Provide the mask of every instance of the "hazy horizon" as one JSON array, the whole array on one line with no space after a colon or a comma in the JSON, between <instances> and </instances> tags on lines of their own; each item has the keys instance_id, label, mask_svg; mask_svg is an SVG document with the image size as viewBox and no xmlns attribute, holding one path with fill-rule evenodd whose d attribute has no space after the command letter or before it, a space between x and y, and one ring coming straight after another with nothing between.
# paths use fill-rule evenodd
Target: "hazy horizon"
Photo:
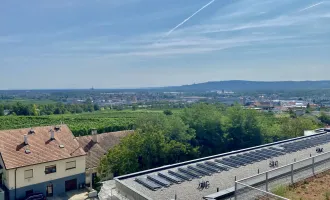
<instances>
[{"instance_id":1,"label":"hazy horizon","mask_svg":"<svg viewBox=\"0 0 330 200\"><path fill-rule=\"evenodd\" d=\"M19 91L20 90L89 90L93 88L93 89L98 90L129 90L148 89L162 88L171 87L177 87L189 85L198 84L202 84L212 82L222 82L239 81L258 82L267 83L272 82L270 83L279 82L308 82L329 81L330 83L330 79L328 80L291 80L275 81L277 80L272 81L254 80L227 80L211 81L196 83L191 83L179 85L166 85L162 86L146 87L132 87L112 88L95 88L94 86L85 88L24 88L4 89L0 89L0 91L11 90L15 91L15 90Z\"/></svg>"},{"instance_id":2,"label":"hazy horizon","mask_svg":"<svg viewBox=\"0 0 330 200\"><path fill-rule=\"evenodd\" d=\"M13 0L3 1L0 9L0 86L0 90L9 89L58 89L109 88L132 88L174 86L212 81L229 80L281 81L286 80L328 80L327 72L330 67L329 57L330 45L330 1L300 0L268 0L264 1L244 0L229 1L211 0L193 0L189 1L171 0L164 1L144 0L109 1L105 0L94 1L68 0L49 1L37 0L25 1Z\"/></svg>"}]
</instances>

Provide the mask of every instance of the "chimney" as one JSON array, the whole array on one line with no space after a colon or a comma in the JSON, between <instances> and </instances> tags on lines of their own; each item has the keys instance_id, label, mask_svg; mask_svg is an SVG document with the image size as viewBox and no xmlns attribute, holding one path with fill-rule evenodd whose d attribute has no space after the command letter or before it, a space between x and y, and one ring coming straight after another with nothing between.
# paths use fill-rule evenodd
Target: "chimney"
<instances>
[{"instance_id":1,"label":"chimney","mask_svg":"<svg viewBox=\"0 0 330 200\"><path fill-rule=\"evenodd\" d=\"M54 134L54 130L52 128L50 131L50 140L55 140Z\"/></svg>"},{"instance_id":2,"label":"chimney","mask_svg":"<svg viewBox=\"0 0 330 200\"><path fill-rule=\"evenodd\" d=\"M28 133L29 134L34 134L35 132L33 128L31 128Z\"/></svg>"},{"instance_id":3,"label":"chimney","mask_svg":"<svg viewBox=\"0 0 330 200\"><path fill-rule=\"evenodd\" d=\"M24 136L24 144L27 145L28 145L28 135L26 133Z\"/></svg>"},{"instance_id":4,"label":"chimney","mask_svg":"<svg viewBox=\"0 0 330 200\"><path fill-rule=\"evenodd\" d=\"M98 143L97 130L96 129L92 129L92 141L96 143Z\"/></svg>"}]
</instances>

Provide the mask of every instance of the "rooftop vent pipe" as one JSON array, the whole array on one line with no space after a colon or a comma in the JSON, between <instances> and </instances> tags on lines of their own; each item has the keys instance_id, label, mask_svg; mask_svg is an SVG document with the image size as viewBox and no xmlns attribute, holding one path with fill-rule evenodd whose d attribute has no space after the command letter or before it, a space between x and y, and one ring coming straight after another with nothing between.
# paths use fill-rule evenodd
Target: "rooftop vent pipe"
<instances>
[{"instance_id":1,"label":"rooftop vent pipe","mask_svg":"<svg viewBox=\"0 0 330 200\"><path fill-rule=\"evenodd\" d=\"M28 145L28 135L26 133L24 136L24 144L27 145Z\"/></svg>"},{"instance_id":2,"label":"rooftop vent pipe","mask_svg":"<svg viewBox=\"0 0 330 200\"><path fill-rule=\"evenodd\" d=\"M50 132L50 140L55 140L54 134L54 130L51 129Z\"/></svg>"},{"instance_id":3,"label":"rooftop vent pipe","mask_svg":"<svg viewBox=\"0 0 330 200\"><path fill-rule=\"evenodd\" d=\"M62 128L59 126L55 126L54 129L56 131L58 131Z\"/></svg>"},{"instance_id":4,"label":"rooftop vent pipe","mask_svg":"<svg viewBox=\"0 0 330 200\"><path fill-rule=\"evenodd\" d=\"M92 141L96 143L98 143L97 130L96 129L92 129L92 133L91 131L92 135Z\"/></svg>"},{"instance_id":5,"label":"rooftop vent pipe","mask_svg":"<svg viewBox=\"0 0 330 200\"><path fill-rule=\"evenodd\" d=\"M30 134L34 134L35 132L33 128L31 128L28 133Z\"/></svg>"}]
</instances>

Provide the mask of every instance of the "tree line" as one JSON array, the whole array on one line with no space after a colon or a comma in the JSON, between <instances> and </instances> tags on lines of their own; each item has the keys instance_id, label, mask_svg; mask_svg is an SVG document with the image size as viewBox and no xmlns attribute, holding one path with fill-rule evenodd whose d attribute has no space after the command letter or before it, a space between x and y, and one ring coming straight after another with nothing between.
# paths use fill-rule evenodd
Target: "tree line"
<instances>
[{"instance_id":1,"label":"tree line","mask_svg":"<svg viewBox=\"0 0 330 200\"><path fill-rule=\"evenodd\" d=\"M108 173L112 172L116 175L121 175L175 163L226 152L263 144L295 137L302 136L305 130L310 129L315 129L321 126L320 122L314 118L310 117L280 117L276 116L271 113L260 112L253 110L245 109L238 105L227 107L222 105L206 104L196 104L189 108L185 108L181 113L171 115L161 114L155 116L144 115L137 118L135 124L135 132L122 140L120 144L110 150L100 163L99 170L101 176L106 177Z\"/></svg>"},{"instance_id":2,"label":"tree line","mask_svg":"<svg viewBox=\"0 0 330 200\"><path fill-rule=\"evenodd\" d=\"M97 104L93 104L91 100L87 100L87 101L81 104L65 104L61 103L51 104L39 104L41 105L33 104L22 104L21 102L17 102L14 104L0 104L0 116L4 116L4 110L8 110L9 111L9 115L30 116L50 115L63 114L81 113L84 112L91 112L95 111L100 110L100 108Z\"/></svg>"}]
</instances>

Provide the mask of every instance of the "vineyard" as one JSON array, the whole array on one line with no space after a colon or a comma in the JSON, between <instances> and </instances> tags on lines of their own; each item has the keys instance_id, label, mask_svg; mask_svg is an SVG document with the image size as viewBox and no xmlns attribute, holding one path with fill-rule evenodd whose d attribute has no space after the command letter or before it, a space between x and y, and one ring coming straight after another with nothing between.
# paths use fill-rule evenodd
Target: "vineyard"
<instances>
[{"instance_id":1,"label":"vineyard","mask_svg":"<svg viewBox=\"0 0 330 200\"><path fill-rule=\"evenodd\" d=\"M85 135L89 134L92 128L96 128L99 133L117 131L133 129L136 118L143 114L157 115L162 111L134 111L136 112L128 111L109 111L107 112L100 112L77 114L54 115L46 116L4 116L0 117L0 130L13 129L34 127L38 126L55 125L63 123L68 125L72 131L75 136L81 135Z\"/></svg>"}]
</instances>

